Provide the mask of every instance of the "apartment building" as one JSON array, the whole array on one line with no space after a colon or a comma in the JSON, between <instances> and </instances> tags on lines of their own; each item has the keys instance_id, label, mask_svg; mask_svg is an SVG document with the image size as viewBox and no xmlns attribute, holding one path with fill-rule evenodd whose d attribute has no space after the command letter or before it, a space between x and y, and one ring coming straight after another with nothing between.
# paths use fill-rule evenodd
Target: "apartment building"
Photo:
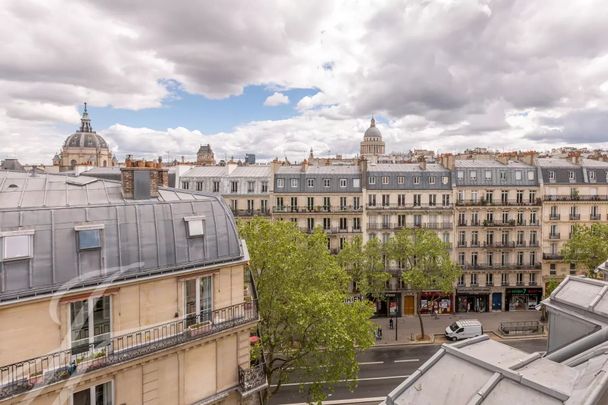
<instances>
[{"instance_id":1,"label":"apartment building","mask_svg":"<svg viewBox=\"0 0 608 405\"><path fill-rule=\"evenodd\" d=\"M455 259L463 267L463 273L457 284L455 310L459 312L484 312L492 310L519 310L533 308L542 300L541 265L541 198L538 171L535 166L520 161L510 160L508 156L503 156L496 160L456 160L454 170L456 199L455 216L456 229ZM527 155L531 164L534 155Z\"/></svg>"},{"instance_id":2,"label":"apartment building","mask_svg":"<svg viewBox=\"0 0 608 405\"><path fill-rule=\"evenodd\" d=\"M235 216L242 218L247 218L257 215L269 216L271 212L270 197L272 190L272 165L260 166L239 166L233 162L229 162L224 166L198 166L190 169L180 176L180 188L193 191L220 194L228 204Z\"/></svg>"},{"instance_id":3,"label":"apartment building","mask_svg":"<svg viewBox=\"0 0 608 405\"><path fill-rule=\"evenodd\" d=\"M365 240L376 237L386 244L396 231L404 228L425 228L435 230L441 240L451 245L453 238L453 200L451 171L438 164L428 164L422 159L419 163L385 164L363 164L365 175L365 187L362 193L365 204L365 210L363 218L365 229ZM437 310L441 313L452 312L452 297L436 297L437 293L432 291L425 292L419 297L414 296L401 281L401 274L404 269L402 264L391 262L388 267L392 276L387 286L386 301L377 303L377 314L389 314L386 307L395 309L398 314L413 315L415 311L415 299L419 300L423 303L430 300L437 301ZM430 312L432 308L421 304L421 312Z\"/></svg>"},{"instance_id":4,"label":"apartment building","mask_svg":"<svg viewBox=\"0 0 608 405\"><path fill-rule=\"evenodd\" d=\"M273 184L274 188L272 213L273 219L293 221L301 229L306 232L312 232L316 227L320 227L329 235L328 248L336 254L343 246L345 241L350 240L356 235L362 235L362 222L364 209L362 200L361 171L359 165L346 165L312 166L305 162L299 166L282 166L277 168L274 175Z\"/></svg>"},{"instance_id":5,"label":"apartment building","mask_svg":"<svg viewBox=\"0 0 608 405\"><path fill-rule=\"evenodd\" d=\"M537 162L542 174L543 190L543 212L542 216L543 232L542 246L543 250L543 278L547 280L553 278L561 279L567 275L575 275L577 271L575 264L565 262L560 252L563 246L571 236L574 225L588 225L604 221L608 218L608 162L582 158L579 153L573 152L566 158L540 158Z\"/></svg>"},{"instance_id":6,"label":"apartment building","mask_svg":"<svg viewBox=\"0 0 608 405\"><path fill-rule=\"evenodd\" d=\"M267 383L260 366L250 366L250 334L258 322L254 290L244 282L244 268L248 259L228 207L215 195L166 188L167 171L149 163L122 168L122 182L85 177L41 176L29 177L25 174L0 172L0 325L0 404L63 404L237 404Z\"/></svg>"}]
</instances>

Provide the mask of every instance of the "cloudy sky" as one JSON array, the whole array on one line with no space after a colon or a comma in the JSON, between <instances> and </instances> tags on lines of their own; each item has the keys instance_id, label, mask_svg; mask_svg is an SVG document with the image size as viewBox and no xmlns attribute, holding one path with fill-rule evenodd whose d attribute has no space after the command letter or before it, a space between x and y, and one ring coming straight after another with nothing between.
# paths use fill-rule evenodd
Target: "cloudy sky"
<instances>
[{"instance_id":1,"label":"cloudy sky","mask_svg":"<svg viewBox=\"0 0 608 405\"><path fill-rule=\"evenodd\" d=\"M4 0L0 15L0 158L16 157L25 162L48 162L78 125L83 100L88 102L94 129L105 137L121 160L127 152L142 157L164 156L193 158L200 144L210 143L219 158L255 153L261 159L286 156L293 160L301 160L312 146L317 155L355 154L372 112L377 118L389 151L405 151L415 147L446 151L482 146L504 150L554 147L569 144L608 148L608 2L587 0L500 0L288 1L223 1L192 1L136 0L130 1Z\"/></svg>"}]
</instances>

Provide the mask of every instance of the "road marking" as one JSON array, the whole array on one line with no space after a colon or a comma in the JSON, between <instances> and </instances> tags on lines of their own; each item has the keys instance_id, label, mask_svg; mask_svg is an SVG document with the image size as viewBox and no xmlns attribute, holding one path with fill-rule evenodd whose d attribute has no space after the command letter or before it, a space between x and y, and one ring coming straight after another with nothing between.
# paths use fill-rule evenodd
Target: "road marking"
<instances>
[{"instance_id":1,"label":"road marking","mask_svg":"<svg viewBox=\"0 0 608 405\"><path fill-rule=\"evenodd\" d=\"M382 380L387 379L404 379L409 377L409 375L400 375L398 376L372 377L355 379L351 379L337 380L336 383L350 382L357 381L357 382L364 381ZM289 386L310 385L314 382L298 382L296 383L286 383L280 385L282 386ZM320 384L324 384L328 381L321 381ZM273 383L270 387L277 387Z\"/></svg>"},{"instance_id":2,"label":"road marking","mask_svg":"<svg viewBox=\"0 0 608 405\"><path fill-rule=\"evenodd\" d=\"M324 401L323 400L322 404L327 405L331 405L352 404L360 403L375 402L380 402L386 399L386 397L370 397L368 398L358 398L338 400ZM280 404L283 405L309 405L306 403L291 403L289 404Z\"/></svg>"},{"instance_id":3,"label":"road marking","mask_svg":"<svg viewBox=\"0 0 608 405\"><path fill-rule=\"evenodd\" d=\"M399 360L394 360L394 363L398 363L413 362L418 362L421 360L417 359L403 359Z\"/></svg>"},{"instance_id":4,"label":"road marking","mask_svg":"<svg viewBox=\"0 0 608 405\"><path fill-rule=\"evenodd\" d=\"M384 364L384 361L374 361L370 362L359 362L358 365L369 365Z\"/></svg>"}]
</instances>

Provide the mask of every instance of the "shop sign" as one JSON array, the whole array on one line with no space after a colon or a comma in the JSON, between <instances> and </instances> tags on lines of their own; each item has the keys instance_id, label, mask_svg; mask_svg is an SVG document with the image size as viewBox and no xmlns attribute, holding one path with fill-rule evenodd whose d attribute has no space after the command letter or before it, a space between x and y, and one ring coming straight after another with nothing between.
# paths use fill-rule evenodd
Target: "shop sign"
<instances>
[{"instance_id":1,"label":"shop sign","mask_svg":"<svg viewBox=\"0 0 608 405\"><path fill-rule=\"evenodd\" d=\"M536 288L532 288L528 289L524 288L519 288L521 289L508 289L508 292L512 294L542 294L542 289Z\"/></svg>"}]
</instances>

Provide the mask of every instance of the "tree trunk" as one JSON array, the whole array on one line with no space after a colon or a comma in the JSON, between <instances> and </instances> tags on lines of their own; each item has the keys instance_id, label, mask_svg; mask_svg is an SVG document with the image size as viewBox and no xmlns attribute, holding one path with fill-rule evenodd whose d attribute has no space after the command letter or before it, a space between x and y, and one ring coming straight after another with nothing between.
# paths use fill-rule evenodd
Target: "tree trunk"
<instances>
[{"instance_id":1,"label":"tree trunk","mask_svg":"<svg viewBox=\"0 0 608 405\"><path fill-rule=\"evenodd\" d=\"M418 306L418 316L420 325L421 335L421 340L425 339L424 338L424 326L421 312L421 308L422 307Z\"/></svg>"}]
</instances>

